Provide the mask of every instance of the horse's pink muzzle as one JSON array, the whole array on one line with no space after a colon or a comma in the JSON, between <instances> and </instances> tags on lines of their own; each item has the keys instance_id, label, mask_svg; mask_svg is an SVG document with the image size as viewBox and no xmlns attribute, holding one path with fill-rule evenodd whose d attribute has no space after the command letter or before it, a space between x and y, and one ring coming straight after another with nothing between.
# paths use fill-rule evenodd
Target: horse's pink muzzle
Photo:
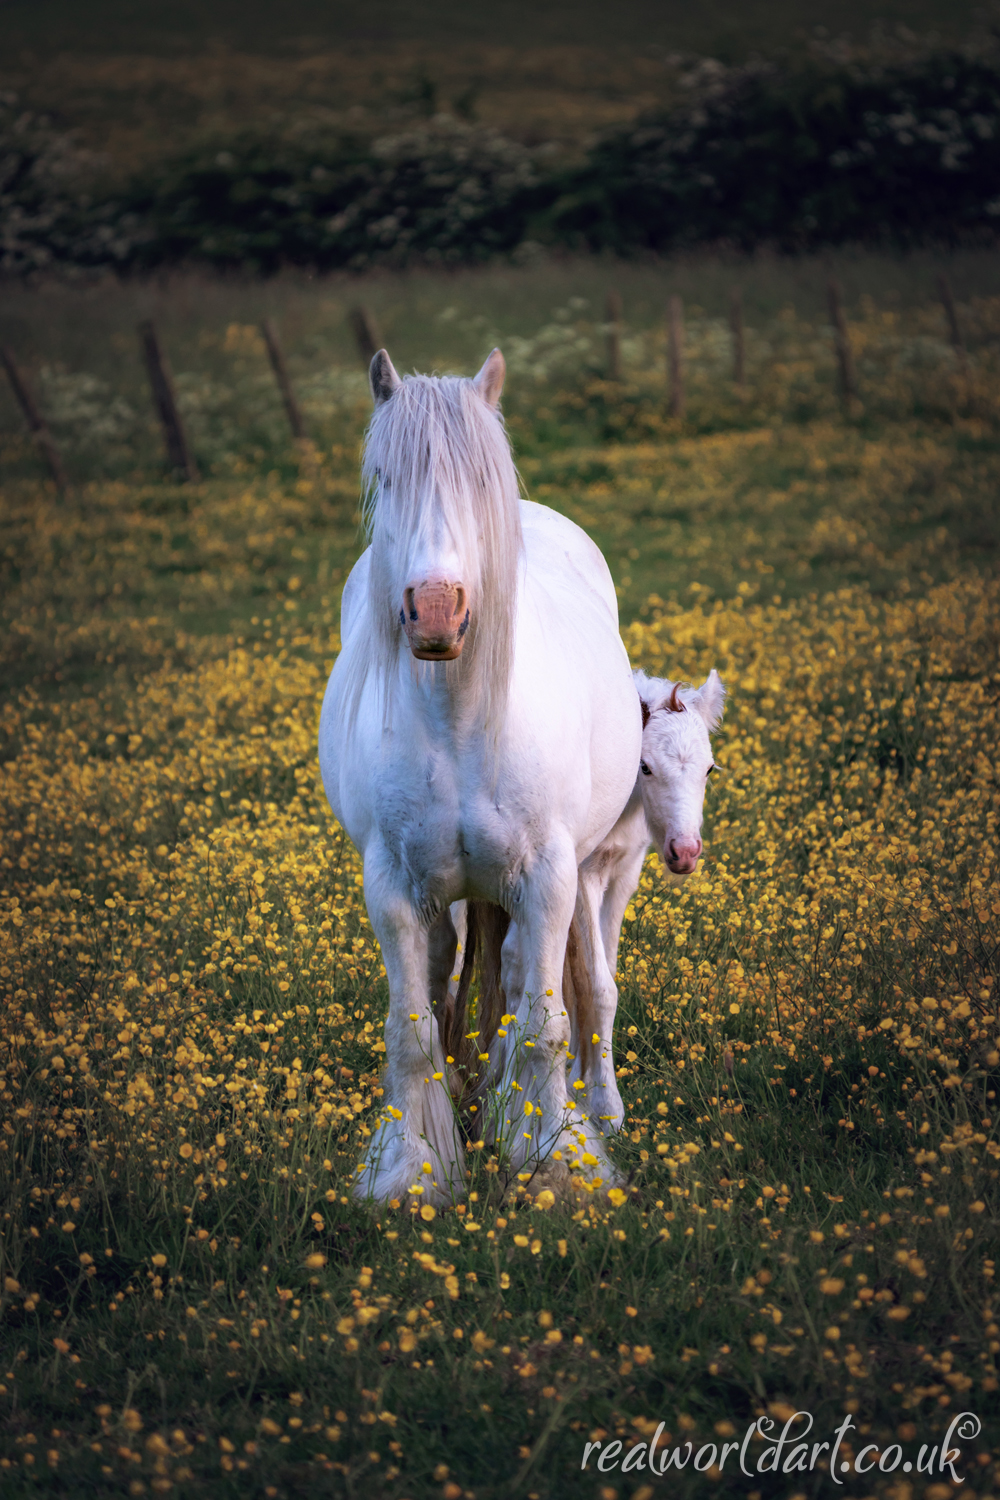
<instances>
[{"instance_id":1,"label":"horse's pink muzzle","mask_svg":"<svg viewBox=\"0 0 1000 1500\"><path fill-rule=\"evenodd\" d=\"M669 839L664 852L664 859L668 869L674 874L685 875L693 873L697 870L698 862L704 846L700 837L695 838Z\"/></svg>"},{"instance_id":2,"label":"horse's pink muzzle","mask_svg":"<svg viewBox=\"0 0 1000 1500\"><path fill-rule=\"evenodd\" d=\"M400 618L413 656L421 660L449 661L460 656L464 646L470 620L467 592L461 584L448 580L431 578L405 590L403 607L400 612Z\"/></svg>"}]
</instances>

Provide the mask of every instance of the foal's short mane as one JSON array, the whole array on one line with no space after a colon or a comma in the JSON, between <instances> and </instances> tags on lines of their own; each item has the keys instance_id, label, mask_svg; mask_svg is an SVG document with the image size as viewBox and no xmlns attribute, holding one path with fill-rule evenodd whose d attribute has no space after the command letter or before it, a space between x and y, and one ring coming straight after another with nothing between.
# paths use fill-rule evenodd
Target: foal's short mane
<instances>
[{"instance_id":1,"label":"foal's short mane","mask_svg":"<svg viewBox=\"0 0 1000 1500\"><path fill-rule=\"evenodd\" d=\"M681 695L682 691L690 693L690 688L683 688L681 682L672 682L668 679L651 678L639 669L633 674L642 707L643 729L654 713L662 711L674 713L686 712L686 705Z\"/></svg>"},{"instance_id":2,"label":"foal's short mane","mask_svg":"<svg viewBox=\"0 0 1000 1500\"><path fill-rule=\"evenodd\" d=\"M515 614L522 543L518 480L501 414L481 397L470 379L415 375L405 378L390 397L376 407L367 430L362 467L364 490L363 515L372 550L369 580L369 631L356 660L349 700L353 714L363 691L374 688L381 693L385 723L391 720L391 683L402 637L399 612L407 560L422 541L434 542L444 531L450 534L474 601L468 639L461 657L445 666L465 719L482 727L494 741L504 716L513 661ZM423 670L441 671L440 665L429 664Z\"/></svg>"}]
</instances>

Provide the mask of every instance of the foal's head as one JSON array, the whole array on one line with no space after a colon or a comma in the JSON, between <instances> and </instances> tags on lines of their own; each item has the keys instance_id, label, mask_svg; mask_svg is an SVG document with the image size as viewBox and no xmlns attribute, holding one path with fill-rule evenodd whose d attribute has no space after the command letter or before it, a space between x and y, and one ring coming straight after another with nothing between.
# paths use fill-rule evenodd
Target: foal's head
<instances>
[{"instance_id":1,"label":"foal's head","mask_svg":"<svg viewBox=\"0 0 1000 1500\"><path fill-rule=\"evenodd\" d=\"M721 723L726 691L714 668L700 689L684 688L666 679L652 679L640 671L633 673L642 706L643 728L639 781L647 822L664 863L672 874L682 876L695 872L702 850L701 831L705 790L708 777L715 768L709 735Z\"/></svg>"},{"instance_id":2,"label":"foal's head","mask_svg":"<svg viewBox=\"0 0 1000 1500\"><path fill-rule=\"evenodd\" d=\"M460 657L472 640L486 646L486 654L510 649L503 626L512 609L520 542L517 478L498 407L505 374L503 356L495 349L474 380L417 376L400 379L384 349L371 360L370 383L375 408L366 440L365 465L373 556L373 600L380 629L394 642L403 642L417 660L448 662Z\"/></svg>"}]
</instances>

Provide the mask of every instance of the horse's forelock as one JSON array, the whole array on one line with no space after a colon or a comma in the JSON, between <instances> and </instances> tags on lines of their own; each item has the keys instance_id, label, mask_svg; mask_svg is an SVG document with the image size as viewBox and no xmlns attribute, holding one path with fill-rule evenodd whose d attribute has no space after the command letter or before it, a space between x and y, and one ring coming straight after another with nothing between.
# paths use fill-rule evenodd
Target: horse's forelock
<instances>
[{"instance_id":1,"label":"horse's forelock","mask_svg":"<svg viewBox=\"0 0 1000 1500\"><path fill-rule=\"evenodd\" d=\"M506 700L514 649L514 616L521 545L518 478L500 413L484 401L469 379L408 376L390 398L375 409L366 436L362 469L365 494L363 512L373 551L369 585L373 635L363 670L366 678L373 670L384 677L400 645L397 607L390 594L401 580L393 577L395 559L404 561L411 545L444 520L460 552L466 582L475 588L478 598L466 649L448 673L471 698L480 719L494 732L498 729Z\"/></svg>"},{"instance_id":2,"label":"horse's forelock","mask_svg":"<svg viewBox=\"0 0 1000 1500\"><path fill-rule=\"evenodd\" d=\"M365 514L371 540L377 541L381 523L391 522L395 541L403 546L442 514L458 542L475 543L484 526L494 531L500 510L507 525L518 525L518 483L501 417L477 393L469 379L412 376L405 379L392 398L375 409L366 435L363 468L366 495Z\"/></svg>"}]
</instances>

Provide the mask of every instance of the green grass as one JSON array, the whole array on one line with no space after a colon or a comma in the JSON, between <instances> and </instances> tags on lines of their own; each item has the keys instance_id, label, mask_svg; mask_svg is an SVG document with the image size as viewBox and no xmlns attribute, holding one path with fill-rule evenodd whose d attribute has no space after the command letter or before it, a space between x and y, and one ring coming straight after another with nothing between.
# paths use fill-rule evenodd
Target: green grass
<instances>
[{"instance_id":1,"label":"green grass","mask_svg":"<svg viewBox=\"0 0 1000 1500\"><path fill-rule=\"evenodd\" d=\"M496 342L505 348L511 367L507 404L521 452L530 452L536 412L603 371L605 298L612 287L623 295L627 382L655 409L662 410L665 382L664 317L668 295L681 293L688 319L707 325L727 319L733 288L742 290L748 339L749 403L718 409L728 369L708 363L701 377L695 367L690 429L767 423L794 398L799 416L835 412L833 358L826 313L827 281L835 273L843 286L848 317L877 331L877 318L895 320L891 332L946 341L945 317L936 300L936 277L945 270L952 283L971 350L990 362L997 340L996 316L982 305L997 290L995 255L986 251L897 255L843 251L814 258L683 256L653 266L582 259L476 271L363 278L282 275L266 282L188 274L120 284L110 279L82 287L9 282L0 288L0 337L24 364L75 478L151 478L159 472L161 448L135 329L141 318L154 318L178 382L200 464L210 472L248 472L272 460L287 471L291 453L284 415L256 326L266 316L276 319L311 433L322 448L356 442L364 420L368 389L347 318L352 306L365 303L399 370L474 372ZM599 421L597 400L587 426L571 411L537 426L542 451L618 432ZM7 474L39 472L25 446L19 463L9 442L24 434L24 422L5 380L0 385L0 434ZM866 400L885 406L897 376L877 363L861 370ZM931 354L921 400L935 408L945 390L936 376L947 363L940 350ZM799 364L823 387L797 396L793 389ZM573 330L584 340L580 348L552 340ZM897 411L913 412L912 391Z\"/></svg>"}]
</instances>

